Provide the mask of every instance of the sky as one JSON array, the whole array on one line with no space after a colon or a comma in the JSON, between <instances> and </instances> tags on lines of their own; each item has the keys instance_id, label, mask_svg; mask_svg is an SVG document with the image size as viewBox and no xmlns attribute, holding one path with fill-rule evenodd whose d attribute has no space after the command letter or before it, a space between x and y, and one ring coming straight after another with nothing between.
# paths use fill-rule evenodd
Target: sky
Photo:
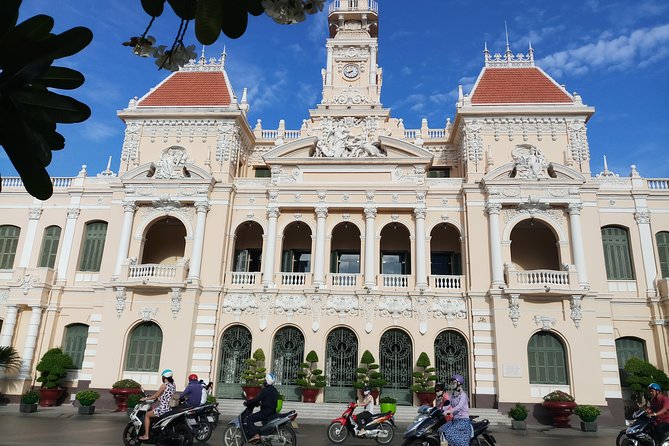
<instances>
[{"instance_id":1,"label":"sky","mask_svg":"<svg viewBox=\"0 0 669 446\"><path fill-rule=\"evenodd\" d=\"M403 118L406 129L420 128L421 119L427 117L429 128L443 128L447 118L454 118L458 84L468 93L482 68L484 43L492 53L505 51L505 21L513 53L526 52L531 41L536 63L559 83L580 94L584 103L597 110L587 125L593 175L603 170L603 155L607 156L609 170L626 177L634 163L642 176L650 178L669 178L669 1L661 0L426 0L418 2L379 0L379 64L383 69L382 105L391 109L392 117ZM150 21L138 0L95 1L87 0L22 0L19 22L37 14L50 14L55 20L54 33L85 25L95 33L92 43L77 55L56 61L55 65L77 69L85 75L86 83L76 91L64 92L90 105L93 115L83 123L57 126L66 139L66 148L55 153L48 171L52 177L75 177L84 163L90 176L105 170L110 155L112 171L118 170L125 125L115 114L126 107L130 98L143 96L170 73L156 68L153 58L140 58L121 43L142 33ZM276 129L281 118L285 120L287 129L296 129L321 99L321 70L326 63L327 8L296 25L276 25L268 16L250 17L248 29L241 38L233 40L223 36L206 50L206 57L218 57L226 47L226 70L238 98L247 86L251 127L261 118L264 129ZM160 44L171 45L179 23L168 6L149 32ZM4 151L0 151L0 176L17 176ZM191 26L184 43L198 45Z\"/></svg>"}]
</instances>

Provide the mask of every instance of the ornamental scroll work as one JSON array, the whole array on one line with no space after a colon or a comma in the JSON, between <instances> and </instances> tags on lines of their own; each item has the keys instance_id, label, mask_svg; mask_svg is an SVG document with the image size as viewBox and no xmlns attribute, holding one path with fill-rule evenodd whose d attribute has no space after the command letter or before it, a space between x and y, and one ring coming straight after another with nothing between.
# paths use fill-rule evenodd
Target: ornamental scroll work
<instances>
[{"instance_id":1,"label":"ornamental scroll work","mask_svg":"<svg viewBox=\"0 0 669 446\"><path fill-rule=\"evenodd\" d=\"M268 325L268 318L272 315L288 318L290 320L298 316L310 317L312 331L316 332L320 329L322 316L335 316L341 322L357 318L362 319L365 332L369 333L373 330L375 318L392 318L394 323L400 323L401 319L418 319L421 334L426 334L429 319L445 319L449 327L454 320L465 320L467 316L467 307L463 298L455 298L419 296L413 297L404 296L344 295L333 295L315 294L307 296L303 295L275 295L264 293L239 293L226 295L223 301L223 311L238 321L244 316L253 315L259 316L259 329L264 330Z\"/></svg>"},{"instance_id":2,"label":"ornamental scroll work","mask_svg":"<svg viewBox=\"0 0 669 446\"><path fill-rule=\"evenodd\" d=\"M340 158L355 158L386 157L385 150L381 148L378 138L378 125L375 120L365 118L361 119L351 117L339 119L325 118L322 122L322 135L317 142L313 157Z\"/></svg>"}]
</instances>

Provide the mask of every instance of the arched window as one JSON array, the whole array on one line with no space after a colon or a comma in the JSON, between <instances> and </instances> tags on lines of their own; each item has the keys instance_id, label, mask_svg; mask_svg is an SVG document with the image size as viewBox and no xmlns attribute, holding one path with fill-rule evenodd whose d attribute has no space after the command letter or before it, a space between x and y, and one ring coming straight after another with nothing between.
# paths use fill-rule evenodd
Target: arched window
<instances>
[{"instance_id":1,"label":"arched window","mask_svg":"<svg viewBox=\"0 0 669 446\"><path fill-rule=\"evenodd\" d=\"M610 280L634 280L634 273L632 265L631 255L628 232L626 228L610 226L601 228L602 239L607 277Z\"/></svg>"},{"instance_id":2,"label":"arched window","mask_svg":"<svg viewBox=\"0 0 669 446\"><path fill-rule=\"evenodd\" d=\"M162 344L162 331L158 325L152 322L144 322L135 327L130 336L127 351L125 371L157 372L159 368Z\"/></svg>"},{"instance_id":3,"label":"arched window","mask_svg":"<svg viewBox=\"0 0 669 446\"><path fill-rule=\"evenodd\" d=\"M107 222L93 222L86 225L85 235L79 268L79 271L85 271L98 272L100 269L105 243L107 228Z\"/></svg>"},{"instance_id":4,"label":"arched window","mask_svg":"<svg viewBox=\"0 0 669 446\"><path fill-rule=\"evenodd\" d=\"M669 232L665 231L656 233L656 237L657 247L660 264L661 273L663 278L669 278Z\"/></svg>"},{"instance_id":5,"label":"arched window","mask_svg":"<svg viewBox=\"0 0 669 446\"><path fill-rule=\"evenodd\" d=\"M84 357L84 353L88 334L88 325L82 324L73 324L66 327L65 330L63 344L63 351L71 357L74 365L74 369L81 369Z\"/></svg>"},{"instance_id":6,"label":"arched window","mask_svg":"<svg viewBox=\"0 0 669 446\"><path fill-rule=\"evenodd\" d=\"M15 226L5 225L0 227L0 269L13 269L13 265L20 233L20 228Z\"/></svg>"},{"instance_id":7,"label":"arched window","mask_svg":"<svg viewBox=\"0 0 669 446\"><path fill-rule=\"evenodd\" d=\"M287 326L278 330L273 340L272 361L272 370L275 375L277 388L281 391L288 401L294 400L298 400L300 393L296 384L296 381L299 377L300 364L304 361L304 351L305 341L302 333L297 327Z\"/></svg>"},{"instance_id":8,"label":"arched window","mask_svg":"<svg viewBox=\"0 0 669 446\"><path fill-rule=\"evenodd\" d=\"M57 226L50 226L45 229L43 238L39 263L39 267L45 267L54 268L58 248L61 231L61 228Z\"/></svg>"},{"instance_id":9,"label":"arched window","mask_svg":"<svg viewBox=\"0 0 669 446\"><path fill-rule=\"evenodd\" d=\"M621 384L623 387L627 387L624 369L625 365L630 358L638 358L647 361L647 357L646 353L645 344L643 340L633 337L623 337L615 340L617 358Z\"/></svg>"},{"instance_id":10,"label":"arched window","mask_svg":"<svg viewBox=\"0 0 669 446\"><path fill-rule=\"evenodd\" d=\"M561 341L551 333L542 331L534 334L530 339L528 345L528 356L529 376L531 384L549 384L564 385L568 384L568 380L566 355L564 347Z\"/></svg>"}]
</instances>

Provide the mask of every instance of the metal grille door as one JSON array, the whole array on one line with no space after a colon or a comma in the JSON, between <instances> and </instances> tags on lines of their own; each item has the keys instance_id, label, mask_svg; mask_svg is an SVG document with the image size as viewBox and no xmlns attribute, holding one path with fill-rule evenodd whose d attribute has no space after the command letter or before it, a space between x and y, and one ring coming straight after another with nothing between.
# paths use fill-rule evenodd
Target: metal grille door
<instances>
[{"instance_id":1,"label":"metal grille door","mask_svg":"<svg viewBox=\"0 0 669 446\"><path fill-rule=\"evenodd\" d=\"M295 383L298 378L297 372L300 370L300 365L304 359L304 337L300 330L294 327L286 327L279 330L275 336L274 340L272 356L273 359L271 372L275 373L277 389L285 396L286 401L299 401L301 396L300 389Z\"/></svg>"},{"instance_id":2,"label":"metal grille door","mask_svg":"<svg viewBox=\"0 0 669 446\"><path fill-rule=\"evenodd\" d=\"M468 378L469 374L468 365L468 348L466 339L459 333L455 331L443 331L436 337L434 345L435 363L436 372L439 381L448 385L451 377L455 374L459 374L465 377L465 382L464 389L468 390Z\"/></svg>"},{"instance_id":3,"label":"metal grille door","mask_svg":"<svg viewBox=\"0 0 669 446\"><path fill-rule=\"evenodd\" d=\"M327 381L327 385L324 396L326 402L349 402L356 400L356 394L352 384L356 377L358 341L356 336L352 330L345 328L338 328L329 333L326 343L326 353L325 372Z\"/></svg>"},{"instance_id":4,"label":"metal grille door","mask_svg":"<svg viewBox=\"0 0 669 446\"><path fill-rule=\"evenodd\" d=\"M216 396L220 398L242 398L241 380L241 376L246 367L245 360L251 357L252 336L249 330L241 325L229 327L224 333L221 340L220 358L218 380L216 391Z\"/></svg>"},{"instance_id":5,"label":"metal grille door","mask_svg":"<svg viewBox=\"0 0 669 446\"><path fill-rule=\"evenodd\" d=\"M382 390L383 396L390 396L396 398L398 404L412 405L413 397L410 387L412 383L413 364L412 343L408 334L402 330L392 329L383 333L380 343L380 370L387 383Z\"/></svg>"}]
</instances>

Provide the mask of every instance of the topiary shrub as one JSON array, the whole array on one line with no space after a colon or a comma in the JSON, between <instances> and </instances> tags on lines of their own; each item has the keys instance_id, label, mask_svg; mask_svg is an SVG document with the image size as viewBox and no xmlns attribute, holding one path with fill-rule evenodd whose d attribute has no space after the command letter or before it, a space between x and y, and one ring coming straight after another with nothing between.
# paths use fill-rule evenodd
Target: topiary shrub
<instances>
[{"instance_id":1,"label":"topiary shrub","mask_svg":"<svg viewBox=\"0 0 669 446\"><path fill-rule=\"evenodd\" d=\"M137 388L141 388L141 384L131 379L123 379L116 382L112 385L112 388L117 389Z\"/></svg>"},{"instance_id":2,"label":"topiary shrub","mask_svg":"<svg viewBox=\"0 0 669 446\"><path fill-rule=\"evenodd\" d=\"M126 403L128 408L134 408L140 401L143 395L139 394L130 394L127 399L127 403Z\"/></svg>"},{"instance_id":3,"label":"topiary shrub","mask_svg":"<svg viewBox=\"0 0 669 446\"><path fill-rule=\"evenodd\" d=\"M600 409L594 406L590 405L579 405L574 409L574 413L579 416L582 421L587 422L594 422L601 413Z\"/></svg>"},{"instance_id":4,"label":"topiary shrub","mask_svg":"<svg viewBox=\"0 0 669 446\"><path fill-rule=\"evenodd\" d=\"M47 351L37 365L36 370L41 372L41 376L36 380L42 383L42 388L50 389L59 388L62 381L66 376L68 369L72 369L74 365L70 356L66 354L59 348L54 348Z\"/></svg>"},{"instance_id":5,"label":"topiary shrub","mask_svg":"<svg viewBox=\"0 0 669 446\"><path fill-rule=\"evenodd\" d=\"M40 396L38 392L34 390L30 390L22 395L20 401L23 404L37 404L40 398Z\"/></svg>"},{"instance_id":6,"label":"topiary shrub","mask_svg":"<svg viewBox=\"0 0 669 446\"><path fill-rule=\"evenodd\" d=\"M78 391L75 397L78 402L83 406L90 406L94 404L96 400L100 398L100 394L98 392L89 390Z\"/></svg>"},{"instance_id":7,"label":"topiary shrub","mask_svg":"<svg viewBox=\"0 0 669 446\"><path fill-rule=\"evenodd\" d=\"M265 378L266 370L264 366L265 356L263 350L260 348L253 353L252 357L246 360L247 369L243 372L241 377L244 382L244 385L250 387L261 387Z\"/></svg>"},{"instance_id":8,"label":"topiary shrub","mask_svg":"<svg viewBox=\"0 0 669 446\"><path fill-rule=\"evenodd\" d=\"M528 414L528 409L523 405L519 403L516 403L515 407L511 408L508 412L509 415L513 420L518 421L523 421L527 418Z\"/></svg>"},{"instance_id":9,"label":"topiary shrub","mask_svg":"<svg viewBox=\"0 0 669 446\"><path fill-rule=\"evenodd\" d=\"M326 384L326 379L323 374L323 370L316 368L316 364L319 360L316 352L312 350L307 355L304 362L300 364L301 369L297 373L300 378L295 381L297 385L303 388L323 388Z\"/></svg>"},{"instance_id":10,"label":"topiary shrub","mask_svg":"<svg viewBox=\"0 0 669 446\"><path fill-rule=\"evenodd\" d=\"M421 351L416 363L416 367L422 369L413 373L414 383L411 387L414 392L435 392L434 384L437 378L437 377L434 373L436 369L434 367L430 367L431 363L427 353Z\"/></svg>"},{"instance_id":11,"label":"topiary shrub","mask_svg":"<svg viewBox=\"0 0 669 446\"><path fill-rule=\"evenodd\" d=\"M356 369L357 379L353 382L353 386L357 389L361 389L367 386L371 387L373 389L381 389L387 382L378 370L380 366L375 363L375 358L369 350L365 350L360 361L361 366Z\"/></svg>"},{"instance_id":12,"label":"topiary shrub","mask_svg":"<svg viewBox=\"0 0 669 446\"><path fill-rule=\"evenodd\" d=\"M637 402L641 403L644 396L647 402L649 399L646 395L648 385L652 383L657 383L664 389L669 387L669 378L663 371L658 369L650 363L638 358L631 358L626 363L624 369L625 374L624 379L627 384L635 393Z\"/></svg>"}]
</instances>

